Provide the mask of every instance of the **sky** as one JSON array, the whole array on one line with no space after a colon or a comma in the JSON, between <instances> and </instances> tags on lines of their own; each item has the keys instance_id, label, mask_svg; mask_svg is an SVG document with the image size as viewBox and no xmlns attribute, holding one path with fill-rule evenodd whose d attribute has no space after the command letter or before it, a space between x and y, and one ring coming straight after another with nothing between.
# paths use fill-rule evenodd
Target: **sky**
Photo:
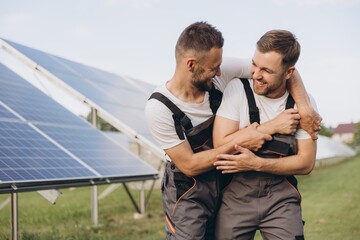
<instances>
[{"instance_id":1,"label":"sky","mask_svg":"<svg viewBox=\"0 0 360 240\"><path fill-rule=\"evenodd\" d=\"M225 37L224 56L244 58L252 58L257 40L267 31L273 29L287 29L297 36L302 48L300 58L296 66L300 73L307 90L316 100L318 109L326 126L336 127L340 123L360 122L360 75L358 70L360 66L360 0L255 0L249 1L227 0L220 1L208 0L42 0L0 0L0 37L65 58L115 73L122 76L127 76L158 85L170 79L175 69L174 48L179 35L186 26L197 21L206 21L219 29Z\"/></svg>"}]
</instances>

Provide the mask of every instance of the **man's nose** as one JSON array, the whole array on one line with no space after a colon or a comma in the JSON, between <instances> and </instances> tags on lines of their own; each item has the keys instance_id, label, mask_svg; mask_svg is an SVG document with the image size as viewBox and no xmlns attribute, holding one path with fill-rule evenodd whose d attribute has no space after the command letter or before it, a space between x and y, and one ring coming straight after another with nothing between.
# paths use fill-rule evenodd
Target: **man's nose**
<instances>
[{"instance_id":1,"label":"man's nose","mask_svg":"<svg viewBox=\"0 0 360 240\"><path fill-rule=\"evenodd\" d=\"M261 79L262 75L261 77L261 71L260 71L257 69L253 69L252 74L253 79Z\"/></svg>"}]
</instances>

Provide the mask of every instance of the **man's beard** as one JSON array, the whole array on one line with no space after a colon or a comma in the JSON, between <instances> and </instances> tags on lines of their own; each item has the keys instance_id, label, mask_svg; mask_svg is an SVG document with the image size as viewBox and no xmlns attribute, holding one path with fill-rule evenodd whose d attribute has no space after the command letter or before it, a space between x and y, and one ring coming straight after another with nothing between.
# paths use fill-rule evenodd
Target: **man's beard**
<instances>
[{"instance_id":1,"label":"man's beard","mask_svg":"<svg viewBox=\"0 0 360 240\"><path fill-rule=\"evenodd\" d=\"M203 91L210 91L212 87L211 81L207 80L205 81L201 81L203 82L197 81L198 82L193 82L193 86L195 86L198 90Z\"/></svg>"},{"instance_id":2,"label":"man's beard","mask_svg":"<svg viewBox=\"0 0 360 240\"><path fill-rule=\"evenodd\" d=\"M272 83L270 83L265 79L261 79L259 80L253 79L253 89L256 94L264 96L268 96L267 97L273 94L274 93L279 91L279 89L282 89L282 85L284 84L284 80L282 81L279 80L281 79L285 79L286 73L287 72L283 72L278 78L275 82L273 79ZM266 84L262 87L256 87L256 81Z\"/></svg>"},{"instance_id":3,"label":"man's beard","mask_svg":"<svg viewBox=\"0 0 360 240\"><path fill-rule=\"evenodd\" d=\"M209 78L203 79L203 73L206 71L202 68L197 68L194 70L193 77L193 86L197 88L198 90L203 91L207 91L211 90L212 86L212 78ZM200 80L201 79L203 80Z\"/></svg>"},{"instance_id":4,"label":"man's beard","mask_svg":"<svg viewBox=\"0 0 360 240\"><path fill-rule=\"evenodd\" d=\"M265 87L261 88L261 92L260 89L255 86L255 82L254 83L254 92L259 95L266 96L268 96L277 91L280 87L282 83L280 82L274 83L276 84L269 84L265 81L266 84ZM252 80L254 81L256 81L257 80ZM262 82L261 80L260 82Z\"/></svg>"}]
</instances>

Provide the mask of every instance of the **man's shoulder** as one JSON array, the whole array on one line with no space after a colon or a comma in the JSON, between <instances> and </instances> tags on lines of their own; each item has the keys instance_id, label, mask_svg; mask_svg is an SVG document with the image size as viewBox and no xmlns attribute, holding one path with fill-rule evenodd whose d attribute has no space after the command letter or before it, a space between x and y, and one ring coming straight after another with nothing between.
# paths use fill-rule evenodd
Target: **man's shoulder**
<instances>
[{"instance_id":1,"label":"man's shoulder","mask_svg":"<svg viewBox=\"0 0 360 240\"><path fill-rule=\"evenodd\" d=\"M164 107L165 108L167 107L159 100L151 96L155 93L159 93L165 96L166 97L168 97L168 93L166 90L165 84L162 84L155 88L153 92L151 94L145 106L145 111L150 112L153 114L160 111L163 111Z\"/></svg>"},{"instance_id":2,"label":"man's shoulder","mask_svg":"<svg viewBox=\"0 0 360 240\"><path fill-rule=\"evenodd\" d=\"M228 92L230 90L228 89L238 90L236 91L243 89L243 84L241 80L239 79L241 78L233 78L229 83L226 88Z\"/></svg>"},{"instance_id":3,"label":"man's shoulder","mask_svg":"<svg viewBox=\"0 0 360 240\"><path fill-rule=\"evenodd\" d=\"M168 94L167 93L166 88L166 86L164 82L163 84L159 85L154 89L152 93L158 92L163 94L164 95Z\"/></svg>"}]
</instances>

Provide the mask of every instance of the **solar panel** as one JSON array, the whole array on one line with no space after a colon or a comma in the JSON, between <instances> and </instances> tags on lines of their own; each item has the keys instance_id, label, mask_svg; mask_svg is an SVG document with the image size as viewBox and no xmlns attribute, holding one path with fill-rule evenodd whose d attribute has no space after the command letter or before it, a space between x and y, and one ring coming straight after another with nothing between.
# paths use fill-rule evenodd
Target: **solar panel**
<instances>
[{"instance_id":1,"label":"solar panel","mask_svg":"<svg viewBox=\"0 0 360 240\"><path fill-rule=\"evenodd\" d=\"M45 185L58 185L71 183L75 185L79 183L84 184L82 180L104 181L104 179L111 181L121 181L125 179L152 179L158 174L156 170L132 154L124 147L116 144L108 139L103 133L92 127L89 123L73 114L0 63L0 187L0 191L9 189L9 184L15 184L19 186L34 186L34 188Z\"/></svg>"},{"instance_id":2,"label":"solar panel","mask_svg":"<svg viewBox=\"0 0 360 240\"><path fill-rule=\"evenodd\" d=\"M97 176L86 168L49 141L43 136L25 123L21 122L10 122L0 121L0 186L8 183L27 182L35 182L49 180L63 180L81 178L93 178Z\"/></svg>"},{"instance_id":3,"label":"solar panel","mask_svg":"<svg viewBox=\"0 0 360 240\"><path fill-rule=\"evenodd\" d=\"M73 89L85 96L104 110L131 128L151 142L155 143L153 138L146 124L144 116L144 110L147 99L154 88L154 85L126 77L121 77L114 74L81 64L59 57L3 39L5 41L20 52L50 72Z\"/></svg>"},{"instance_id":4,"label":"solar panel","mask_svg":"<svg viewBox=\"0 0 360 240\"><path fill-rule=\"evenodd\" d=\"M17 119L17 117L6 109L1 105L0 106L0 117L2 120L9 119Z\"/></svg>"}]
</instances>

